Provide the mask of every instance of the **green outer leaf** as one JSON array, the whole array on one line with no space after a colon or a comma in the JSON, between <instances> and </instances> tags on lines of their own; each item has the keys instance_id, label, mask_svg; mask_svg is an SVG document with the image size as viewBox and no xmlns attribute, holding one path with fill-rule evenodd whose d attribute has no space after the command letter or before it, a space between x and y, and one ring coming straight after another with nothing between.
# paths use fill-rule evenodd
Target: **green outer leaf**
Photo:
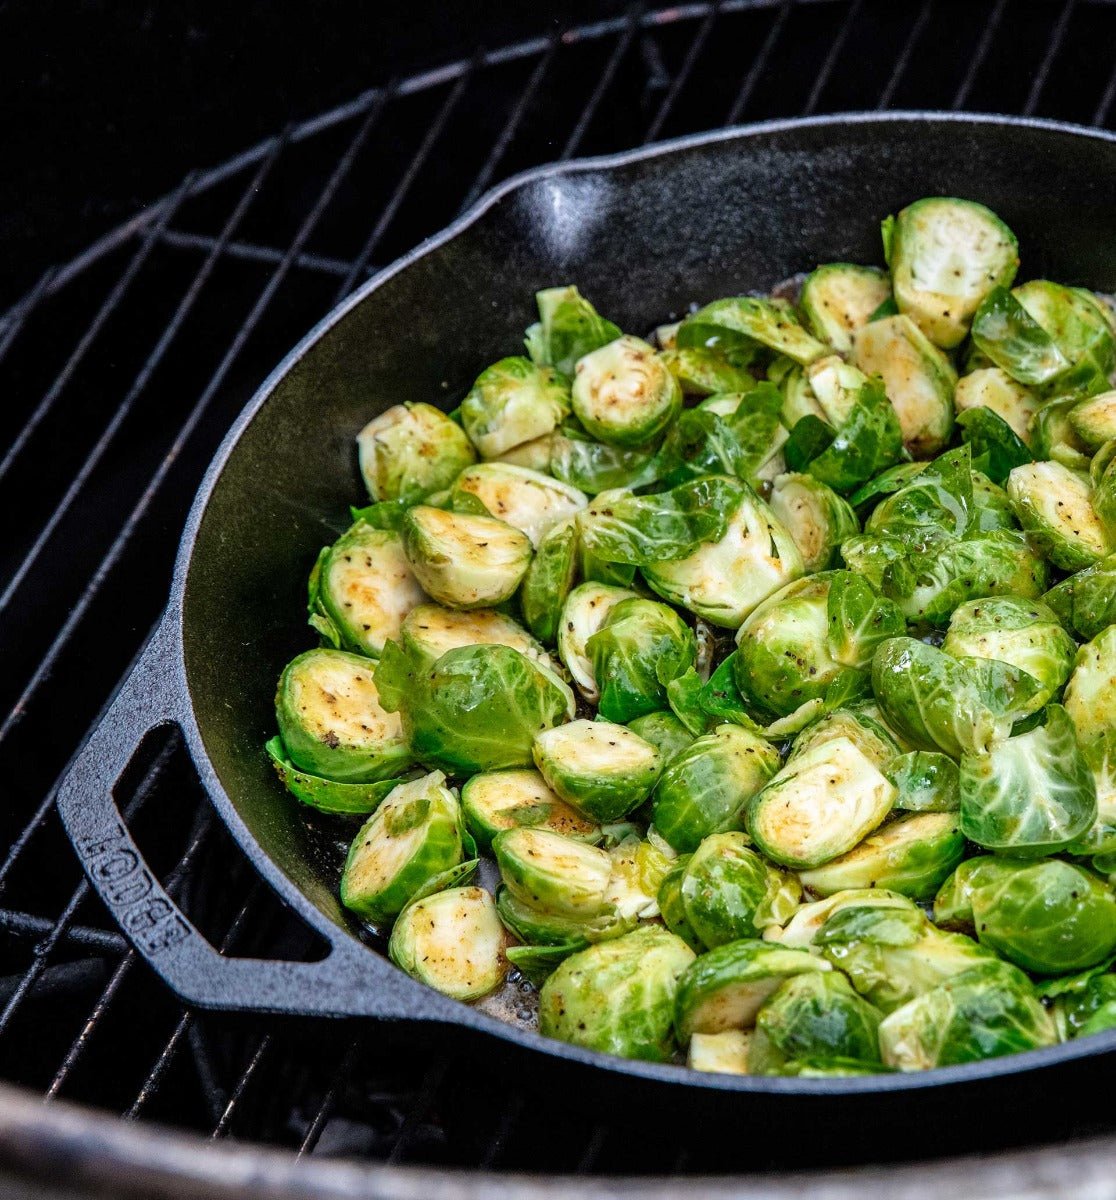
<instances>
[{"instance_id":1,"label":"green outer leaf","mask_svg":"<svg viewBox=\"0 0 1116 1200\"><path fill-rule=\"evenodd\" d=\"M633 489L649 485L657 481L660 475L661 465L655 448L622 448L594 440L580 428L567 423L551 439L550 471L558 479L591 495L618 488Z\"/></svg>"},{"instance_id":2,"label":"green outer leaf","mask_svg":"<svg viewBox=\"0 0 1116 1200\"><path fill-rule=\"evenodd\" d=\"M554 645L563 605L576 580L579 539L576 519L571 517L554 525L543 537L521 583L520 601L524 619L531 634L547 645Z\"/></svg>"},{"instance_id":3,"label":"green outer leaf","mask_svg":"<svg viewBox=\"0 0 1116 1200\"><path fill-rule=\"evenodd\" d=\"M542 290L535 295L541 322L528 329L525 341L530 358L538 365L553 366L564 375L572 378L577 360L622 335L620 328L599 315L591 303L581 296L575 285Z\"/></svg>"},{"instance_id":4,"label":"green outer leaf","mask_svg":"<svg viewBox=\"0 0 1116 1200\"><path fill-rule=\"evenodd\" d=\"M587 943L580 940L574 940L553 946L531 946L525 945L508 947L504 952L509 963L527 979L537 986L542 986L557 967L572 955L586 948Z\"/></svg>"},{"instance_id":5,"label":"green outer leaf","mask_svg":"<svg viewBox=\"0 0 1116 1200\"><path fill-rule=\"evenodd\" d=\"M865 579L848 571L834 571L831 577L827 599L827 618L829 634L829 651L835 660L849 667L866 668L870 666L877 647L889 638L906 633L906 620L894 603L876 594Z\"/></svg>"},{"instance_id":6,"label":"green outer leaf","mask_svg":"<svg viewBox=\"0 0 1116 1200\"><path fill-rule=\"evenodd\" d=\"M1033 455L1028 447L1003 418L987 407L975 407L959 414L955 422L961 427L963 440L972 447L974 468L980 470L996 484L1002 484L1013 468L1033 461Z\"/></svg>"},{"instance_id":7,"label":"green outer leaf","mask_svg":"<svg viewBox=\"0 0 1116 1200\"><path fill-rule=\"evenodd\" d=\"M1041 385L1050 383L1067 372L1071 364L1054 340L1006 287L996 287L986 297L975 314L972 327L972 341L994 363L1019 382L1028 385Z\"/></svg>"},{"instance_id":8,"label":"green outer leaf","mask_svg":"<svg viewBox=\"0 0 1116 1200\"><path fill-rule=\"evenodd\" d=\"M290 762L281 739L277 736L268 740L264 746L279 779L290 793L299 801L322 812L338 815L365 815L373 812L396 785L410 777L394 778L371 783L340 783L301 771Z\"/></svg>"},{"instance_id":9,"label":"green outer leaf","mask_svg":"<svg viewBox=\"0 0 1116 1200\"><path fill-rule=\"evenodd\" d=\"M702 705L701 699L706 685L692 665L685 673L671 680L667 685L667 696L671 709L690 735L697 737L709 732L714 723L714 716L710 715Z\"/></svg>"},{"instance_id":10,"label":"green outer leaf","mask_svg":"<svg viewBox=\"0 0 1116 1200\"><path fill-rule=\"evenodd\" d=\"M769 893L782 881L749 846L747 836L739 832L724 832L706 837L690 858L681 882L681 895L687 922L700 941L709 949L743 938L756 937L761 931L755 923L757 913Z\"/></svg>"},{"instance_id":11,"label":"green outer leaf","mask_svg":"<svg viewBox=\"0 0 1116 1200\"><path fill-rule=\"evenodd\" d=\"M896 462L903 450L902 434L897 416L879 380L873 378L863 385L848 417L837 431L832 443L805 467L808 472L840 493L850 492Z\"/></svg>"},{"instance_id":12,"label":"green outer leaf","mask_svg":"<svg viewBox=\"0 0 1116 1200\"><path fill-rule=\"evenodd\" d=\"M788 301L744 296L715 300L682 321L677 332L678 348L707 347L730 351L760 343L802 364L811 362L827 353L827 347L803 329Z\"/></svg>"},{"instance_id":13,"label":"green outer leaf","mask_svg":"<svg viewBox=\"0 0 1116 1200\"><path fill-rule=\"evenodd\" d=\"M797 472L806 471L810 463L824 453L833 443L837 435L833 428L818 416L811 414L806 414L795 423L783 448L785 460L789 470Z\"/></svg>"},{"instance_id":14,"label":"green outer leaf","mask_svg":"<svg viewBox=\"0 0 1116 1200\"><path fill-rule=\"evenodd\" d=\"M884 768L884 772L897 788L899 793L895 803L897 809L916 812L952 812L960 809L959 768L953 760L941 752L918 750L897 756Z\"/></svg>"}]
</instances>

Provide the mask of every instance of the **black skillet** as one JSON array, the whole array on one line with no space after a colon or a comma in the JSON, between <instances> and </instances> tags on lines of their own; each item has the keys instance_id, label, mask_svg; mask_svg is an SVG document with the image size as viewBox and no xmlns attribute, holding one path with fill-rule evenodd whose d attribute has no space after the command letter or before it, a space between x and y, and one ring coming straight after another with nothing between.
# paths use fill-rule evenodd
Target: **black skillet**
<instances>
[{"instance_id":1,"label":"black skillet","mask_svg":"<svg viewBox=\"0 0 1116 1200\"><path fill-rule=\"evenodd\" d=\"M690 138L608 158L541 168L503 184L454 225L384 271L313 329L276 369L230 431L205 477L184 532L167 613L60 786L58 807L90 880L143 957L188 1003L227 1010L375 1018L503 1038L535 1069L556 1058L584 1095L639 1081L664 1104L732 1106L732 1112L778 1123L841 1096L845 1127L889 1119L917 1097L947 1122L957 1088L990 1115L1023 1095L1076 1086L1085 1060L1116 1051L1116 1033L960 1068L849 1080L770 1079L698 1074L679 1067L621 1060L549 1040L427 990L359 941L338 903L336 868L317 855L295 802L280 789L261 747L274 728L273 693L282 664L313 640L302 620L305 579L319 546L335 537L361 493L352 437L371 416L400 400L454 402L485 364L516 350L538 288L572 281L624 329L643 331L691 303L762 287L826 260L880 262L879 218L924 194L954 194L984 201L1020 236L1024 274L1116 291L1116 136L1047 122L966 116L893 114L783 121ZM179 725L213 805L262 876L331 949L320 962L288 963L221 957L192 926L148 871L117 809L112 790L145 733L168 722Z\"/></svg>"}]
</instances>

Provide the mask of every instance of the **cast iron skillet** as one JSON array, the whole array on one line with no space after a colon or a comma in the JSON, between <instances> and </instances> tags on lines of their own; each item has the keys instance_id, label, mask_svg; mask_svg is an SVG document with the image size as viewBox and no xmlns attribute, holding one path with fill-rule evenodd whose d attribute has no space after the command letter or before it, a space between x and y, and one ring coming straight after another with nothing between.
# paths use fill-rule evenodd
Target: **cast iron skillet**
<instances>
[{"instance_id":1,"label":"cast iron skillet","mask_svg":"<svg viewBox=\"0 0 1116 1200\"><path fill-rule=\"evenodd\" d=\"M366 1017L476 1031L562 1062L597 1085L609 1073L745 1104L767 1111L839 1094L883 1110L893 1095L1006 1081L1015 1096L1023 1074L1071 1069L1075 1061L1116 1051L1116 1033L961 1068L847 1080L769 1079L713 1075L599 1055L508 1025L417 984L357 939L336 898L336 874L315 855L295 802L280 789L261 747L274 728L273 693L281 665L313 639L303 622L305 577L317 551L346 525L347 505L361 496L352 437L372 415L399 401L457 400L483 365L516 350L538 288L573 281L623 328L642 332L689 303L765 286L822 261L880 261L878 219L924 194L958 194L988 203L1018 233L1025 274L1116 291L1116 137L1049 122L905 113L776 122L680 140L608 158L541 168L504 183L454 225L387 269L321 322L275 370L230 431L205 478L185 528L168 608L112 704L71 766L57 797L62 818L93 885L144 958L187 1001L205 1008ZM112 789L145 733L168 722L179 725L213 805L256 867L291 908L329 943L328 957L309 964L221 957L188 922L153 878L119 815Z\"/></svg>"}]
</instances>

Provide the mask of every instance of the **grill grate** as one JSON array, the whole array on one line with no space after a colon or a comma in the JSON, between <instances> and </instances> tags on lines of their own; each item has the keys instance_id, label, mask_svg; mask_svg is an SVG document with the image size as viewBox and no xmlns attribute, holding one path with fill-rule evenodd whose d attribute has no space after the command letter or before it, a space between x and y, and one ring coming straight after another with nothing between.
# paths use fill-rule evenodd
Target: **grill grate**
<instances>
[{"instance_id":1,"label":"grill grate","mask_svg":"<svg viewBox=\"0 0 1116 1200\"><path fill-rule=\"evenodd\" d=\"M1116 44L1116 6L1089 0L1061 3L846 0L726 0L646 11L501 48L385 84L214 169L188 174L178 189L71 263L45 271L35 288L0 320L0 389L7 398L9 441L0 451L0 509L19 516L0 550L0 738L8 783L0 833L0 1073L46 1096L75 1099L136 1119L288 1147L299 1153L530 1171L658 1173L763 1168L762 1152L749 1145L698 1155L633 1137L623 1121L597 1126L525 1093L494 1090L473 1057L377 1039L372 1031L323 1022L300 1026L184 1010L152 977L90 894L52 808L54 781L160 611L167 590L178 531L208 458L252 390L296 337L376 269L455 216L499 178L543 160L610 151L711 126L782 115L902 106L1013 111L1104 124L1116 117L1116 69L1094 47ZM211 813L176 734L164 731L144 745L122 789L129 822L163 882L209 939L226 951L308 958L317 949L257 880Z\"/></svg>"}]
</instances>

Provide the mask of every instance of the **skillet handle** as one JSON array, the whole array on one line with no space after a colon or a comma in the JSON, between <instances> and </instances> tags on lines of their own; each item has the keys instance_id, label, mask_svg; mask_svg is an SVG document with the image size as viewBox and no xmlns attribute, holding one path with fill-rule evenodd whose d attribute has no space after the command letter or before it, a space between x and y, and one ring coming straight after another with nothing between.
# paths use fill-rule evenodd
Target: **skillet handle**
<instances>
[{"instance_id":1,"label":"skillet handle","mask_svg":"<svg viewBox=\"0 0 1116 1200\"><path fill-rule=\"evenodd\" d=\"M146 734L164 725L181 725L189 703L185 683L180 679L176 620L169 610L148 640L104 714L70 764L58 787L56 804L89 881L136 950L183 1000L203 1008L330 1016L423 1017L422 1007L409 992L414 983L386 961L338 929L327 958L311 963L224 957L213 948L178 908L146 864L119 811L113 790Z\"/></svg>"}]
</instances>

